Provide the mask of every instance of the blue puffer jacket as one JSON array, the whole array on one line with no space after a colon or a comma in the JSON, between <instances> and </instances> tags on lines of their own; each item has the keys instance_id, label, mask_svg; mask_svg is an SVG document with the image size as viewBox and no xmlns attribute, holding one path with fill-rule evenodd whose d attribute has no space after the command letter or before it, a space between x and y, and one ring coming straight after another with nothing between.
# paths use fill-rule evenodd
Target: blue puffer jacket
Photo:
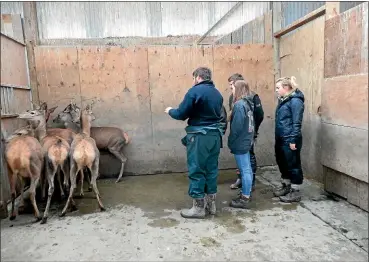
<instances>
[{"instance_id":1,"label":"blue puffer jacket","mask_svg":"<svg viewBox=\"0 0 369 262\"><path fill-rule=\"evenodd\" d=\"M276 110L275 121L275 136L276 140L281 140L292 144L296 143L297 139L302 138L302 131L301 133L303 117L304 109L304 95L299 89L295 89L294 91L284 98L280 99Z\"/></svg>"}]
</instances>

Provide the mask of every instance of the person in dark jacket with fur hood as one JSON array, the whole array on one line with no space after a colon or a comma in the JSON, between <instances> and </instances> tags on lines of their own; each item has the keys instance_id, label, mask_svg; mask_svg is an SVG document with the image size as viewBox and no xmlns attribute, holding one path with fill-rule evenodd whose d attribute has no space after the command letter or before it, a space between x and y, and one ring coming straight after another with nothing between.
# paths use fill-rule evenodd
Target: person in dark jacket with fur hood
<instances>
[{"instance_id":1,"label":"person in dark jacket with fur hood","mask_svg":"<svg viewBox=\"0 0 369 262\"><path fill-rule=\"evenodd\" d=\"M248 83L243 80L237 80L232 86L232 91L234 99L234 103L230 119L230 133L228 139L228 146L232 154L234 154L235 159L240 172L242 183L242 191L238 198L231 201L230 206L236 208L242 208L246 209L250 207L252 183L253 179L253 174L250 159L250 151L254 142L254 119L253 115L254 105Z\"/></svg>"},{"instance_id":2,"label":"person in dark jacket with fur hood","mask_svg":"<svg viewBox=\"0 0 369 262\"><path fill-rule=\"evenodd\" d=\"M281 202L299 202L301 199L301 195L299 187L303 182L303 172L301 166L301 162L300 155L302 147L302 125L304 109L304 94L295 86L297 86L295 77L285 77L277 80L276 83L276 91L279 97L278 105L276 110L275 121L275 155L278 166L281 173L282 185L274 191L274 195L280 198Z\"/></svg>"}]
</instances>

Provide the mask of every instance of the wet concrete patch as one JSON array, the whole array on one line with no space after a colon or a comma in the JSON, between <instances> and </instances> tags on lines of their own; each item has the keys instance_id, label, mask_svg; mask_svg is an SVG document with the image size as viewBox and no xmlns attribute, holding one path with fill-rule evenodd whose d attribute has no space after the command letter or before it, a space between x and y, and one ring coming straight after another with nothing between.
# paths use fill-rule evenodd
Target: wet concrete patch
<instances>
[{"instance_id":1,"label":"wet concrete patch","mask_svg":"<svg viewBox=\"0 0 369 262\"><path fill-rule=\"evenodd\" d=\"M173 227L179 225L179 221L175 219L171 218L159 218L161 219L156 219L147 224L152 227L166 228Z\"/></svg>"}]
</instances>

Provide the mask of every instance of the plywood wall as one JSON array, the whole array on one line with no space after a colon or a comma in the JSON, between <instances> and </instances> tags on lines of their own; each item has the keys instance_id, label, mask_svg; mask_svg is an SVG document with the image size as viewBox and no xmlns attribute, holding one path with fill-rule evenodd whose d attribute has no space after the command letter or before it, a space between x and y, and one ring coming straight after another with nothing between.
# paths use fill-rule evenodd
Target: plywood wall
<instances>
[{"instance_id":1,"label":"plywood wall","mask_svg":"<svg viewBox=\"0 0 369 262\"><path fill-rule=\"evenodd\" d=\"M273 145L273 120L274 104L272 50L272 45L233 45L201 48L183 47L153 47L137 48L103 47L94 46L74 48L41 46L35 48L37 76L40 100L49 102L49 106L59 106L52 118L72 100L83 106L94 100L93 111L97 118L94 122L93 126L114 126L122 128L132 137L132 143L125 148L128 159L126 171L133 174L141 174L163 172L183 172L187 170L185 149L180 140L185 134L186 122L176 121L163 112L167 106L177 107L192 84L192 71L200 66L206 66L212 69L216 87L221 91L224 97L224 104L228 110L228 98L230 93L227 80L230 75L237 72L242 74L250 81L251 87L259 93L265 110L265 119L261 127L256 151L260 165L270 165L274 163L274 157L270 149ZM102 155L102 175L111 175L119 172L119 163L104 155ZM227 140L224 136L224 147L220 159L220 168L235 168L235 162L227 147Z\"/></svg>"},{"instance_id":2,"label":"plywood wall","mask_svg":"<svg viewBox=\"0 0 369 262\"><path fill-rule=\"evenodd\" d=\"M368 211L368 80L368 3L364 3L326 21L325 26L325 65L322 95L322 163L325 167L326 180L325 185L327 190L343 196L350 202Z\"/></svg>"}]
</instances>

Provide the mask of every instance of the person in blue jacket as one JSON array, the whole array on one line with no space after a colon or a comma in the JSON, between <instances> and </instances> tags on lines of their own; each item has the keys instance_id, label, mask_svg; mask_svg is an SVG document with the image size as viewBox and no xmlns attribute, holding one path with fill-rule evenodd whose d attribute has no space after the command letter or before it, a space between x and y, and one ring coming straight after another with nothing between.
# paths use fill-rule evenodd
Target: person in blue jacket
<instances>
[{"instance_id":1,"label":"person in blue jacket","mask_svg":"<svg viewBox=\"0 0 369 262\"><path fill-rule=\"evenodd\" d=\"M252 183L253 179L253 175L250 157L250 151L254 142L254 115L253 117L254 105L253 98L250 91L248 83L243 80L237 80L232 86L232 91L234 99L234 102L230 120L230 133L228 139L228 146L231 152L234 156L241 175L242 185L242 190L238 198L232 200L229 206L236 208L243 208L245 209L250 208Z\"/></svg>"},{"instance_id":2,"label":"person in blue jacket","mask_svg":"<svg viewBox=\"0 0 369 262\"><path fill-rule=\"evenodd\" d=\"M164 110L174 119L183 121L188 119L186 130L187 135L182 139L182 143L186 146L187 154L187 163L190 183L188 193L193 200L193 205L191 209L185 209L181 211L181 216L187 218L204 218L207 213L213 215L217 212L215 202L217 190L218 164L218 160L222 143L222 137L225 133L227 125L227 117L225 109L223 105L223 98L220 92L216 88L212 80L211 70L205 67L199 67L193 73L193 87L189 89L184 98L177 109L167 108Z\"/></svg>"},{"instance_id":3,"label":"person in blue jacket","mask_svg":"<svg viewBox=\"0 0 369 262\"><path fill-rule=\"evenodd\" d=\"M251 94L254 105L254 110L253 114L254 118L254 125L255 129L254 136L254 143L250 150L250 157L253 174L252 192L255 188L255 179L257 168L257 161L254 149L254 146L258 135L258 131L261 124L264 118L264 113L260 97L255 92L251 91ZM232 75L228 78L229 87L230 86L232 90L232 87L233 83L238 80L244 80L244 78L241 74L237 73L236 73ZM237 174L238 178L237 178L236 182L231 185L230 188L233 189L241 188L242 186L241 176L240 175L239 170L237 170ZM229 97L229 107L230 111L232 111L233 103L233 92Z\"/></svg>"},{"instance_id":4,"label":"person in blue jacket","mask_svg":"<svg viewBox=\"0 0 369 262\"><path fill-rule=\"evenodd\" d=\"M303 182L303 172L301 166L300 154L302 147L302 125L304 109L304 94L295 86L297 86L295 77L285 77L277 80L276 83L276 91L279 97L279 101L276 109L275 122L275 155L278 166L281 173L282 185L278 188L274 190L274 195L278 197L283 202L299 202L301 199L301 195L299 187Z\"/></svg>"}]
</instances>

